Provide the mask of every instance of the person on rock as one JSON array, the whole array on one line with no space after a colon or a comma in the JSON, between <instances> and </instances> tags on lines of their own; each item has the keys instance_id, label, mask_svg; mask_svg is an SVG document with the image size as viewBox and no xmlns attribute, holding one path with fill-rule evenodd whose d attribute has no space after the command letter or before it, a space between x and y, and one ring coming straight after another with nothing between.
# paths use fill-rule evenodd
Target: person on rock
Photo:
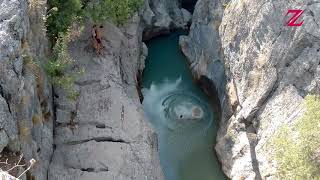
<instances>
[{"instance_id":1,"label":"person on rock","mask_svg":"<svg viewBox=\"0 0 320 180\"><path fill-rule=\"evenodd\" d=\"M96 25L93 25L91 30L92 38L92 45L98 55L98 43L96 39Z\"/></svg>"},{"instance_id":2,"label":"person on rock","mask_svg":"<svg viewBox=\"0 0 320 180\"><path fill-rule=\"evenodd\" d=\"M96 26L98 25L93 25L92 30L92 36L93 46L96 51L97 54L100 55L102 54L101 51L103 49L102 38L102 33L103 27L102 25L98 27Z\"/></svg>"}]
</instances>

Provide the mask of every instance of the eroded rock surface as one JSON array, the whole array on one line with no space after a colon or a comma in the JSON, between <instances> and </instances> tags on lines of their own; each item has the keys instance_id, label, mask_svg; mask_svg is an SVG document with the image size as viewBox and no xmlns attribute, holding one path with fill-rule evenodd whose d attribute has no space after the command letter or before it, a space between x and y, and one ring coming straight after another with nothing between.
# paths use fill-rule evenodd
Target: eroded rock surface
<instances>
[{"instance_id":1,"label":"eroded rock surface","mask_svg":"<svg viewBox=\"0 0 320 180\"><path fill-rule=\"evenodd\" d=\"M205 76L209 78L216 85L220 99L223 99L225 86L225 76L223 56L222 53L219 32L218 30L220 23L223 11L223 2L216 1L210 0L201 0L197 2L193 16L191 28L188 36L181 36L179 42L182 50L190 62L191 64L190 66L193 73L196 78L200 78L201 76Z\"/></svg>"},{"instance_id":2,"label":"eroded rock surface","mask_svg":"<svg viewBox=\"0 0 320 180\"><path fill-rule=\"evenodd\" d=\"M292 123L300 117L304 111L301 106L303 98L306 94L315 92L319 75L320 49L320 31L319 27L320 1L304 1L287 3L287 1L261 1L243 0L226 2L213 0L200 0L197 4L189 37L182 37L180 43L183 51L192 63L191 67L197 77L204 75L208 77L216 84L223 110L222 114L221 127L218 134L216 150L221 161L224 172L232 179L271 179L275 178L276 165L272 148L266 148L271 138L281 125ZM305 11L301 18L305 23L300 27L289 27L285 25L289 17L285 17L287 9L304 9Z\"/></svg>"},{"instance_id":3,"label":"eroded rock surface","mask_svg":"<svg viewBox=\"0 0 320 180\"><path fill-rule=\"evenodd\" d=\"M170 30L175 29L185 29L190 22L191 24L191 16L190 12L183 8L181 8L181 1L177 0L146 0L144 10L142 17L144 29L144 36L143 36L145 40L151 39L151 38L161 34L170 32Z\"/></svg>"},{"instance_id":4,"label":"eroded rock surface","mask_svg":"<svg viewBox=\"0 0 320 180\"><path fill-rule=\"evenodd\" d=\"M37 179L46 179L48 166L52 152L53 134L53 121L52 117L53 113L51 103L51 88L49 87L43 71L40 66L45 59L46 43L43 18L46 1L41 1L42 3L32 5L29 1L21 0L1 0L0 3L0 135L0 152L5 148L12 152L23 153L24 157L27 162L32 158L36 159L37 164L31 172L32 176Z\"/></svg>"},{"instance_id":5,"label":"eroded rock surface","mask_svg":"<svg viewBox=\"0 0 320 180\"><path fill-rule=\"evenodd\" d=\"M76 83L76 87L80 94L79 98L74 102L67 99L64 93L58 89L55 91L57 94L55 99L57 110L57 126L55 129L55 143L56 147L51 165L49 169L49 180L72 180L70 179L82 180L92 179L99 180L113 180L146 179L155 180L162 179L162 172L159 165L156 136L144 116L136 88L136 79L140 65L140 55L143 50L141 42L141 32L139 28L140 18L136 15L129 24L120 29L111 24L104 24L103 43L105 47L103 51L103 55L97 56L91 44L90 29L86 29L80 38L70 44L70 53L75 60L77 65L85 68L85 72Z\"/></svg>"},{"instance_id":6,"label":"eroded rock surface","mask_svg":"<svg viewBox=\"0 0 320 180\"><path fill-rule=\"evenodd\" d=\"M105 24L104 55L100 57L95 56L90 44L89 30L78 40L71 44L70 52L78 64L86 69L86 73L77 82L76 88L81 93L76 103L66 99L65 94L56 88L56 110L54 114L51 99L51 88L46 79L42 69L30 62L42 63L46 60L47 42L44 31L43 16L46 10L44 1L35 4L22 0L0 0L0 150L7 149L14 152L22 152L27 161L34 157L38 162L31 172L35 179L117 179L163 179L157 156L156 136L144 118L136 89L137 75L144 67L143 61L147 54L147 47L141 43L143 29L146 40L175 28L184 28L190 21L190 13L179 6L180 1L162 0L146 0L144 9L140 13L143 19L135 16L128 25L120 29L110 24ZM306 0L288 3L282 0L241 0L235 1L199 0L195 9L190 35L181 38L180 44L183 51L191 63L191 67L196 77L206 76L215 84L223 111L216 149L224 171L231 179L275 179L274 174L277 168L272 149L266 148L270 139L282 124L292 123L304 113L301 103L306 93L314 93L318 91L320 76L319 58L320 54L320 1ZM288 9L301 9L305 10L301 18L305 21L302 27L288 27L284 25L289 17L284 17ZM53 143L53 118L55 114L57 124L55 141ZM56 147L51 163L48 177L47 173L54 143Z\"/></svg>"}]
</instances>

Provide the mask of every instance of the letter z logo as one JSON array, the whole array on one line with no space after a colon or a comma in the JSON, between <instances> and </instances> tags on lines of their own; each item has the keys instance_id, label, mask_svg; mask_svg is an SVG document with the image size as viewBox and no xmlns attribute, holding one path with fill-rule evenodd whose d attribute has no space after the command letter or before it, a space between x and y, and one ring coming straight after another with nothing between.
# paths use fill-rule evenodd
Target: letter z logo
<instances>
[{"instance_id":1,"label":"letter z logo","mask_svg":"<svg viewBox=\"0 0 320 180\"><path fill-rule=\"evenodd\" d=\"M299 24L297 21L303 13L305 11L301 10L288 10L287 15L286 13L286 17L288 14L293 14L293 15L289 20L287 23L287 26L301 26L304 22L305 21L301 21Z\"/></svg>"}]
</instances>

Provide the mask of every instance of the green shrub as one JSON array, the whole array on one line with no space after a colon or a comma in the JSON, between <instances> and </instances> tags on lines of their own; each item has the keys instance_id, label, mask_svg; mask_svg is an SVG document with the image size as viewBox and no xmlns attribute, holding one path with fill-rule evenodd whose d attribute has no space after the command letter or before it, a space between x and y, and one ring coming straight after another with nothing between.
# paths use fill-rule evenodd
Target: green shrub
<instances>
[{"instance_id":1,"label":"green shrub","mask_svg":"<svg viewBox=\"0 0 320 180\"><path fill-rule=\"evenodd\" d=\"M88 18L89 18L96 23L100 23L104 21L108 20L119 25L124 24L138 9L142 4L144 0L103 0L99 1L95 1L91 3L88 3L88 4L85 9L86 14Z\"/></svg>"},{"instance_id":2,"label":"green shrub","mask_svg":"<svg viewBox=\"0 0 320 180\"><path fill-rule=\"evenodd\" d=\"M126 22L138 9L143 4L143 0L97 0L90 2L87 0L48 0L48 4L51 9L48 11L47 22L48 34L51 39L57 38L60 33L67 33L69 29L73 22L82 22L83 18L86 17L90 19L96 23L100 23L106 20L109 20L114 23L118 24L122 24Z\"/></svg>"},{"instance_id":3,"label":"green shrub","mask_svg":"<svg viewBox=\"0 0 320 180\"><path fill-rule=\"evenodd\" d=\"M23 63L23 71L24 75L28 71L32 72L32 74L34 74L36 78L40 78L39 77L41 73L40 66L41 66L39 61L34 58L30 53L22 53Z\"/></svg>"},{"instance_id":4,"label":"green shrub","mask_svg":"<svg viewBox=\"0 0 320 180\"><path fill-rule=\"evenodd\" d=\"M46 64L45 69L47 73L50 77L63 76L64 72L66 69L73 61L68 52L68 44L70 40L69 35L70 34L64 35L65 34L60 34L60 35L57 39L55 44L53 47L51 56L48 63Z\"/></svg>"},{"instance_id":5,"label":"green shrub","mask_svg":"<svg viewBox=\"0 0 320 180\"><path fill-rule=\"evenodd\" d=\"M79 94L75 89L74 91L74 84L77 76L82 74L84 70L80 70L75 72L69 73L67 72L67 68L71 66L74 61L70 56L68 52L68 44L70 40L70 37L68 32L67 35L60 35L57 40L56 43L53 48L51 57L50 59L45 66L45 70L46 72L49 76L52 84L63 89L66 93L68 98L75 101Z\"/></svg>"},{"instance_id":6,"label":"green shrub","mask_svg":"<svg viewBox=\"0 0 320 180\"><path fill-rule=\"evenodd\" d=\"M295 123L292 127L286 126L281 127L276 135L272 140L272 144L274 145L275 149L275 158L277 162L278 166L278 170L277 175L280 179L309 179L320 180L320 164L312 159L313 154L317 151L320 146L320 101L315 99L315 97L310 95L305 98L305 105L307 110L303 117Z\"/></svg>"},{"instance_id":7,"label":"green shrub","mask_svg":"<svg viewBox=\"0 0 320 180\"><path fill-rule=\"evenodd\" d=\"M55 41L55 37L56 38L61 34L67 33L69 29L73 22L78 22L82 20L83 13L82 4L82 0L48 0L48 4L51 9L48 11L47 22L47 26L48 34L51 39L51 40Z\"/></svg>"},{"instance_id":8,"label":"green shrub","mask_svg":"<svg viewBox=\"0 0 320 180\"><path fill-rule=\"evenodd\" d=\"M83 70L76 72L68 73L66 72L67 68L74 63L68 52L68 44L70 41L70 35L73 31L73 25L76 23L81 26L84 18L88 18L97 24L107 20L117 24L123 24L135 13L142 4L144 0L91 0L93 1L85 0L48 0L48 4L51 9L48 11L47 20L47 25L48 35L52 43L52 54L48 62L45 66L45 70L53 84L65 90L69 98L75 100L79 94L74 88L75 77L83 72Z\"/></svg>"},{"instance_id":9,"label":"green shrub","mask_svg":"<svg viewBox=\"0 0 320 180\"><path fill-rule=\"evenodd\" d=\"M79 96L79 92L74 89L74 84L76 79L76 75L64 75L60 77L53 77L52 79L52 83L57 86L63 89L66 93L68 99L73 100L75 101L78 97Z\"/></svg>"}]
</instances>

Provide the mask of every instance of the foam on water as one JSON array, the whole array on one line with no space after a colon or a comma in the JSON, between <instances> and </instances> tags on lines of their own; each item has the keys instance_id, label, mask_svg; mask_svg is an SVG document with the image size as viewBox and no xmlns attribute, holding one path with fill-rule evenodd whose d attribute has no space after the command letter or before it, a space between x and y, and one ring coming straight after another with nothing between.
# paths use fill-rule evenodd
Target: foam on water
<instances>
[{"instance_id":1,"label":"foam on water","mask_svg":"<svg viewBox=\"0 0 320 180\"><path fill-rule=\"evenodd\" d=\"M170 34L172 35L156 38L148 43L149 52L143 77L143 87L142 92L144 96L143 106L146 116L150 121L154 127L158 135L160 161L166 180L216 180L225 179L214 153L214 148L215 136L217 127L215 121L215 117L207 98L197 86L193 83L191 74L184 58L178 47L178 40L179 34Z\"/></svg>"},{"instance_id":2,"label":"foam on water","mask_svg":"<svg viewBox=\"0 0 320 180\"><path fill-rule=\"evenodd\" d=\"M180 78L173 82L169 82L167 81L157 85L153 84L151 85L150 89L143 88L142 91L145 98L143 103L144 109L151 121L159 131L165 130L162 128L166 128L169 130L182 133L191 133L187 130L188 128L192 129L192 132L197 132L197 130L202 131L206 130L211 127L212 121L213 119L212 114L207 103L199 98L191 92L183 90L183 87L179 86L181 83L181 78Z\"/></svg>"}]
</instances>

